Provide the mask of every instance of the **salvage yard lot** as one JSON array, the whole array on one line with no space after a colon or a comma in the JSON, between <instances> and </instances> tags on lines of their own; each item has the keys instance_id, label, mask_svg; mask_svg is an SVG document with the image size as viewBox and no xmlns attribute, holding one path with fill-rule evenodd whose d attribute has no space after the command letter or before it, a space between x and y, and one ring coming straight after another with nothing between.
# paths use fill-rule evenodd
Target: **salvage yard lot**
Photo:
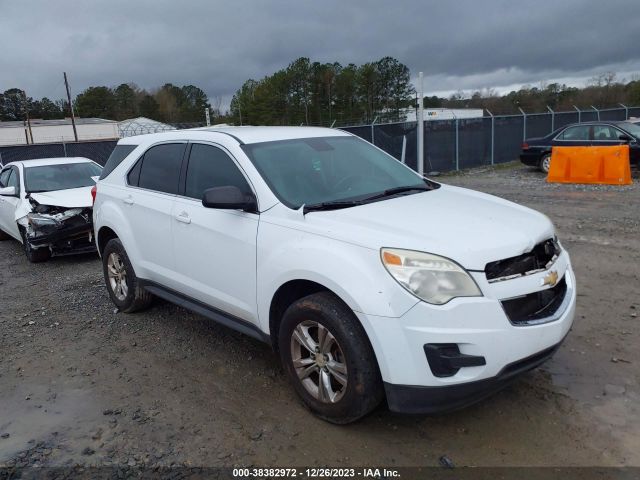
<instances>
[{"instance_id":1,"label":"salvage yard lot","mask_svg":"<svg viewBox=\"0 0 640 480\"><path fill-rule=\"evenodd\" d=\"M269 347L160 300L147 312L129 315L115 311L105 288L97 256L62 257L43 264L28 264L17 241L0 242L0 465L120 465L259 466L436 465L443 454L459 466L548 465L640 465L640 180L635 172L633 186L621 187L546 184L542 174L517 164L496 169L484 169L441 177L437 180L486 192L538 209L549 216L557 226L559 238L572 257L578 284L578 306L573 330L553 360L488 400L459 412L433 417L397 416L381 408L355 425L339 427L318 420L305 410L290 387Z\"/></svg>"}]
</instances>

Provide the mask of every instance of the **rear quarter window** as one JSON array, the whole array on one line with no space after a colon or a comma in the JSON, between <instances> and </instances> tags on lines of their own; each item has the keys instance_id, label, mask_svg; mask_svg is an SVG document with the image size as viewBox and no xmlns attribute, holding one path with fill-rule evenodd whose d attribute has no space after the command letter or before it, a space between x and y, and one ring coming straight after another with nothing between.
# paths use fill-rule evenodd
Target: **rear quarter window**
<instances>
[{"instance_id":1,"label":"rear quarter window","mask_svg":"<svg viewBox=\"0 0 640 480\"><path fill-rule=\"evenodd\" d=\"M104 179L138 146L136 145L116 145L105 165L100 176L100 179Z\"/></svg>"}]
</instances>

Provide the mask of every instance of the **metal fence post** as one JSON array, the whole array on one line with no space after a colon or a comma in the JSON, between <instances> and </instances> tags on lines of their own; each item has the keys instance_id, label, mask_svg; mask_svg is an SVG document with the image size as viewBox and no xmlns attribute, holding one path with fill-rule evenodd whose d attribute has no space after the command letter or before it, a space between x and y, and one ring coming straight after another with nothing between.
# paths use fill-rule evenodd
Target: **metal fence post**
<instances>
[{"instance_id":1,"label":"metal fence post","mask_svg":"<svg viewBox=\"0 0 640 480\"><path fill-rule=\"evenodd\" d=\"M371 142L374 146L375 145L375 141L374 126L378 118L378 116L376 116L373 121L371 125Z\"/></svg>"},{"instance_id":2,"label":"metal fence post","mask_svg":"<svg viewBox=\"0 0 640 480\"><path fill-rule=\"evenodd\" d=\"M67 157L68 156L67 153L66 143L64 142L62 142L64 153L64 157Z\"/></svg>"},{"instance_id":3,"label":"metal fence post","mask_svg":"<svg viewBox=\"0 0 640 480\"><path fill-rule=\"evenodd\" d=\"M494 145L495 133L495 118L493 114L487 109L486 108L487 113L491 116L491 165L494 165L494 151L495 143Z\"/></svg>"},{"instance_id":4,"label":"metal fence post","mask_svg":"<svg viewBox=\"0 0 640 480\"><path fill-rule=\"evenodd\" d=\"M451 112L454 117L455 121L455 168L457 172L459 169L459 125L458 118L453 111Z\"/></svg>"},{"instance_id":5,"label":"metal fence post","mask_svg":"<svg viewBox=\"0 0 640 480\"><path fill-rule=\"evenodd\" d=\"M336 122L335 118L331 124L330 128L334 128L335 122L336 124Z\"/></svg>"},{"instance_id":6,"label":"metal fence post","mask_svg":"<svg viewBox=\"0 0 640 480\"><path fill-rule=\"evenodd\" d=\"M625 120L628 120L629 116L628 115L628 107L625 105L621 103L618 105L621 105L625 110Z\"/></svg>"},{"instance_id":7,"label":"metal fence post","mask_svg":"<svg viewBox=\"0 0 640 480\"><path fill-rule=\"evenodd\" d=\"M526 135L527 119L527 115L521 107L518 107L519 111L522 113L523 117L523 141L527 140L526 139Z\"/></svg>"},{"instance_id":8,"label":"metal fence post","mask_svg":"<svg viewBox=\"0 0 640 480\"><path fill-rule=\"evenodd\" d=\"M581 123L581 112L579 108L577 106L573 105L574 109L578 112L578 123Z\"/></svg>"},{"instance_id":9,"label":"metal fence post","mask_svg":"<svg viewBox=\"0 0 640 480\"><path fill-rule=\"evenodd\" d=\"M591 104L591 108L596 111L597 115L597 120L600 121L600 113L598 109L592 105Z\"/></svg>"},{"instance_id":10,"label":"metal fence post","mask_svg":"<svg viewBox=\"0 0 640 480\"><path fill-rule=\"evenodd\" d=\"M555 131L554 130L555 117L555 113L547 104L547 108L548 110L551 114L551 132Z\"/></svg>"},{"instance_id":11,"label":"metal fence post","mask_svg":"<svg viewBox=\"0 0 640 480\"><path fill-rule=\"evenodd\" d=\"M418 91L419 97L417 104L416 120L417 136L417 165L416 165L418 172L421 176L424 175L424 91L423 72L419 72L419 86L418 84L419 92Z\"/></svg>"}]
</instances>

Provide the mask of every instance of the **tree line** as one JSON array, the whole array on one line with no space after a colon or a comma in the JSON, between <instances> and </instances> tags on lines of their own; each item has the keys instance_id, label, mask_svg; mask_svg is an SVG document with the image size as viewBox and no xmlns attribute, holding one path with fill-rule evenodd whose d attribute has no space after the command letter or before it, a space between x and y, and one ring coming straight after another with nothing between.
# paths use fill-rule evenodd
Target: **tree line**
<instances>
[{"instance_id":1,"label":"tree line","mask_svg":"<svg viewBox=\"0 0 640 480\"><path fill-rule=\"evenodd\" d=\"M79 117L93 117L117 120L122 120L142 116L168 123L203 122L205 108L209 108L213 119L220 116L220 101L214 102L213 108L207 94L200 88L193 85L179 86L168 83L151 92L130 83L111 88L106 86L92 86L77 95L73 102L75 114ZM65 100L53 101L45 97L39 100L27 97L21 89L13 88L0 93L0 121L24 120L27 112L31 118L52 119L60 119L70 116L69 102Z\"/></svg>"},{"instance_id":2,"label":"tree line","mask_svg":"<svg viewBox=\"0 0 640 480\"><path fill-rule=\"evenodd\" d=\"M337 62L329 63L311 62L309 58L301 57L280 70L259 80L249 79L237 90L230 103L229 119L235 124L272 125L330 125L335 119L339 124L352 123L369 123L380 115L398 115L401 109L414 103L415 90L410 82L409 68L390 56L358 66L352 63L344 66Z\"/></svg>"},{"instance_id":3,"label":"tree line","mask_svg":"<svg viewBox=\"0 0 640 480\"><path fill-rule=\"evenodd\" d=\"M416 107L416 98L408 67L391 57L360 65L312 62L303 56L280 70L259 80L248 79L234 94L228 112L221 112L221 98L210 99L202 89L193 85L178 86L168 83L159 88L149 91L132 83L122 84L116 87L92 86L77 95L73 102L76 115L80 117L95 117L120 120L141 116L168 123L204 122L204 110L209 107L212 123L223 123L253 125L348 125L369 124L377 118L378 123L402 120L405 109ZM491 89L466 94L460 91L448 97L428 96L424 98L425 108L473 108L489 110L495 115L510 114L546 112L548 106L556 111L571 111L576 106L581 109L618 107L622 104L640 107L640 79L618 80L614 73L606 73L593 78L582 88L553 83L529 86L500 95ZM19 88L12 88L0 93L0 121L25 120L27 109L31 118L54 119L69 117L70 111L67 100L37 99L26 97Z\"/></svg>"},{"instance_id":4,"label":"tree line","mask_svg":"<svg viewBox=\"0 0 640 480\"><path fill-rule=\"evenodd\" d=\"M627 82L623 80L617 80L615 73L608 72L597 76L589 80L584 88L579 88L557 83L543 83L538 86L525 86L518 90L514 90L503 95L498 95L495 90L475 91L471 95L460 92L454 94L447 98L440 98L435 96L425 97L425 106L433 108L480 108L490 110L494 115L513 114L519 114L521 109L527 113L548 112L547 106L555 111L573 111L575 106L582 110L589 110L595 107L599 109L610 108L620 108L622 103L628 106L640 106L640 79L635 79Z\"/></svg>"}]
</instances>

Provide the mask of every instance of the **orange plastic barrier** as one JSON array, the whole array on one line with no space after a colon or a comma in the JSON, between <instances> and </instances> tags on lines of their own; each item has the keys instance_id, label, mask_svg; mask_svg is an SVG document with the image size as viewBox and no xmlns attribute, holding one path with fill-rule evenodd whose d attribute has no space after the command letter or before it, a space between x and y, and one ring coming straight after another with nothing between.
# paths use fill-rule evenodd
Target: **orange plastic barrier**
<instances>
[{"instance_id":1,"label":"orange plastic barrier","mask_svg":"<svg viewBox=\"0 0 640 480\"><path fill-rule=\"evenodd\" d=\"M628 145L617 145L615 146L567 147L553 147L549 171L547 181L561 183L602 184L628 185L632 183L631 176Z\"/></svg>"}]
</instances>

